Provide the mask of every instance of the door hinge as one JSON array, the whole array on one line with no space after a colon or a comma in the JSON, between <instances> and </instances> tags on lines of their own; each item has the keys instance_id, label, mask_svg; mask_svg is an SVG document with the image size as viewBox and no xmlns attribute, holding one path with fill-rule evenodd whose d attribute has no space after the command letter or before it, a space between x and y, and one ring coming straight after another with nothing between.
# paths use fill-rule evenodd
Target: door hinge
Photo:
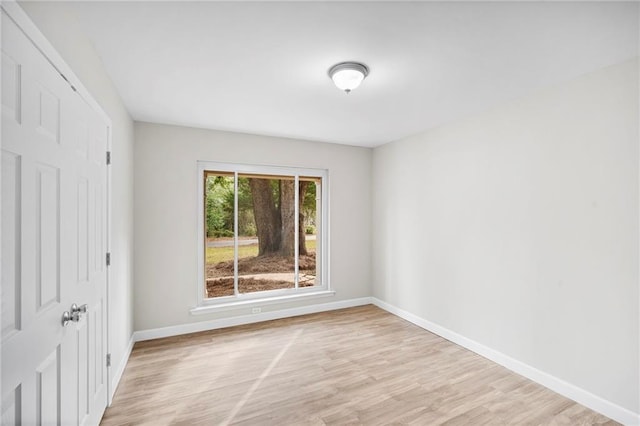
<instances>
[{"instance_id":1,"label":"door hinge","mask_svg":"<svg viewBox=\"0 0 640 426\"><path fill-rule=\"evenodd\" d=\"M111 253L109 252L107 253L106 254L106 265L109 266L111 265Z\"/></svg>"},{"instance_id":2,"label":"door hinge","mask_svg":"<svg viewBox=\"0 0 640 426\"><path fill-rule=\"evenodd\" d=\"M106 154L106 164L109 165L111 164L111 151L107 151Z\"/></svg>"},{"instance_id":3,"label":"door hinge","mask_svg":"<svg viewBox=\"0 0 640 426\"><path fill-rule=\"evenodd\" d=\"M109 353L107 354L106 355L106 366L109 367L111 366L111 354Z\"/></svg>"}]
</instances>

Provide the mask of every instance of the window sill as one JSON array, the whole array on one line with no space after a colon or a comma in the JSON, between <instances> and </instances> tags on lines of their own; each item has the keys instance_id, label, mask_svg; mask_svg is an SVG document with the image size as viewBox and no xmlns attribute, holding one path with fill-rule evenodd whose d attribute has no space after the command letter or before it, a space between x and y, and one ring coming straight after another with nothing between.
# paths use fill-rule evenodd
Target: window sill
<instances>
[{"instance_id":1,"label":"window sill","mask_svg":"<svg viewBox=\"0 0 640 426\"><path fill-rule=\"evenodd\" d=\"M245 300L236 300L227 302L206 304L195 307L190 310L191 315L200 315L210 313L230 310L249 307L254 307L286 302L333 296L335 295L335 291L331 290L323 290L319 291L287 295L261 298L257 298Z\"/></svg>"}]
</instances>

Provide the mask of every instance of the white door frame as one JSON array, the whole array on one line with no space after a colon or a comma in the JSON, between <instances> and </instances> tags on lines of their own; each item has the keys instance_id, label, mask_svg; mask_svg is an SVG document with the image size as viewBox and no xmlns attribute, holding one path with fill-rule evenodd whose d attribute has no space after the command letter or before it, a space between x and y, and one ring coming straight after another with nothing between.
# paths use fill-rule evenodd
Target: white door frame
<instances>
[{"instance_id":1,"label":"white door frame","mask_svg":"<svg viewBox=\"0 0 640 426\"><path fill-rule=\"evenodd\" d=\"M111 119L94 98L81 81L52 45L41 32L15 0L3 0L0 6L25 34L58 72L74 87L76 91L94 111L100 115L108 127L107 151L112 152L112 123ZM107 253L111 253L111 203L112 199L111 192L111 167L106 167L107 175L106 215L107 236L106 247ZM110 287L111 276L110 267L106 268L106 290L107 294L106 301L107 305L106 310L107 347L106 352L111 354L110 317L111 296ZM112 368L107 366L107 406L111 406L112 398Z\"/></svg>"}]
</instances>

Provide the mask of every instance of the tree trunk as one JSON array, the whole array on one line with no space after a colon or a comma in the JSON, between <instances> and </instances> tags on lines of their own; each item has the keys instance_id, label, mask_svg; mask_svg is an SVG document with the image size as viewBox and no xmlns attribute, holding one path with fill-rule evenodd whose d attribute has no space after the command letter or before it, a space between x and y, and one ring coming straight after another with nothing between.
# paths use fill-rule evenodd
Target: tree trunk
<instances>
[{"instance_id":1,"label":"tree trunk","mask_svg":"<svg viewBox=\"0 0 640 426\"><path fill-rule=\"evenodd\" d=\"M249 186L251 191L259 248L258 256L269 254L277 254L287 257L293 257L295 252L295 180L279 180L279 207L277 209L269 179L249 178ZM298 218L299 228L298 248L300 256L308 254L305 237L303 206L306 190L309 182L299 181L299 198L298 202L299 214Z\"/></svg>"},{"instance_id":2,"label":"tree trunk","mask_svg":"<svg viewBox=\"0 0 640 426\"><path fill-rule=\"evenodd\" d=\"M295 182L292 180L280 180L280 207L281 229L281 239L280 254L286 257L293 257L295 254Z\"/></svg>"},{"instance_id":3,"label":"tree trunk","mask_svg":"<svg viewBox=\"0 0 640 426\"><path fill-rule=\"evenodd\" d=\"M299 181L299 239L299 255L307 255L306 240L305 223L303 211L303 207L305 199L306 190L309 183L308 181Z\"/></svg>"},{"instance_id":4,"label":"tree trunk","mask_svg":"<svg viewBox=\"0 0 640 426\"><path fill-rule=\"evenodd\" d=\"M249 178L249 185L251 191L256 229L258 238L259 250L258 256L276 253L280 250L281 240L281 221L280 216L274 201L269 179Z\"/></svg>"}]
</instances>

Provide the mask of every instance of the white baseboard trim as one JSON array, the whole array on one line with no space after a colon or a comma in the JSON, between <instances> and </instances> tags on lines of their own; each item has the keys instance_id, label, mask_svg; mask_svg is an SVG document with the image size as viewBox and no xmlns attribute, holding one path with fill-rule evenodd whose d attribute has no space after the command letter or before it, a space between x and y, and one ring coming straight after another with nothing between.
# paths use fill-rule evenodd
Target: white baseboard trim
<instances>
[{"instance_id":1,"label":"white baseboard trim","mask_svg":"<svg viewBox=\"0 0 640 426\"><path fill-rule=\"evenodd\" d=\"M373 300L369 297L352 299L321 304L317 304L281 310L264 312L257 314L245 315L179 325L153 329L142 330L134 332L133 339L135 342L180 335L247 324L297 316L315 313L371 304Z\"/></svg>"},{"instance_id":2,"label":"white baseboard trim","mask_svg":"<svg viewBox=\"0 0 640 426\"><path fill-rule=\"evenodd\" d=\"M111 404L119 383L121 379L130 356L135 342L133 334L132 335L123 355L118 364L115 365L115 369L113 375L111 379L111 383L110 394L108 398L108 405L110 406ZM111 368L114 368L113 363Z\"/></svg>"},{"instance_id":3,"label":"white baseboard trim","mask_svg":"<svg viewBox=\"0 0 640 426\"><path fill-rule=\"evenodd\" d=\"M371 302L375 305L422 328L427 330L476 353L550 389L564 396L625 425L640 425L640 413L635 413L567 382L515 359L441 326L376 298L372 297Z\"/></svg>"}]
</instances>

